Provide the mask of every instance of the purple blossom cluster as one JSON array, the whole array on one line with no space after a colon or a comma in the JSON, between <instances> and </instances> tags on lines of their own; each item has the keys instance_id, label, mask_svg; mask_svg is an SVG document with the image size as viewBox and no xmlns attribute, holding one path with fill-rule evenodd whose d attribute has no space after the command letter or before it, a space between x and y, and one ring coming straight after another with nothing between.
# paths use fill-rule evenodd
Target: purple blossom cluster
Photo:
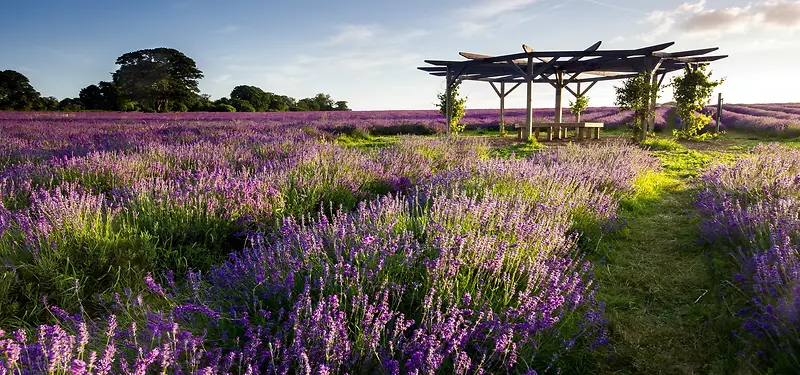
<instances>
[{"instance_id":1,"label":"purple blossom cluster","mask_svg":"<svg viewBox=\"0 0 800 375\"><path fill-rule=\"evenodd\" d=\"M763 104L741 105L733 105L725 104L723 108L721 127L724 129L754 131L767 131L780 134L787 134L794 135L800 133L800 107L795 104ZM716 118L716 106L708 106L705 111L709 115Z\"/></svg>"},{"instance_id":2,"label":"purple blossom cluster","mask_svg":"<svg viewBox=\"0 0 800 375\"><path fill-rule=\"evenodd\" d=\"M697 199L697 207L707 217L701 226L701 233L706 240L719 245L734 258L737 270L732 278L746 296L747 300L739 314L744 320L741 335L745 341L753 346L759 360L780 373L800 370L800 308L800 151L775 145L767 146L761 145L749 156L738 161L733 165L714 166L702 176L704 188Z\"/></svg>"},{"instance_id":3,"label":"purple blossom cluster","mask_svg":"<svg viewBox=\"0 0 800 375\"><path fill-rule=\"evenodd\" d=\"M0 313L33 317L42 305L54 319L31 330L0 331L0 374L56 374L165 373L181 374L488 373L558 373L563 359L576 351L610 349L602 303L596 300L592 265L577 246L580 234L573 230L577 217L590 217L599 222L614 220L619 199L632 192L634 178L659 164L642 149L623 144L560 147L525 159L492 159L481 140L405 137L382 149L363 150L331 144L325 129L360 122L366 128L387 120L379 113L247 115L204 114L200 115L90 114L0 114L0 130L10 141L0 145L0 272ZM412 111L397 116L415 119L422 115ZM178 278L170 266L185 265ZM208 255L212 250L222 251L218 260Z\"/></svg>"}]
</instances>

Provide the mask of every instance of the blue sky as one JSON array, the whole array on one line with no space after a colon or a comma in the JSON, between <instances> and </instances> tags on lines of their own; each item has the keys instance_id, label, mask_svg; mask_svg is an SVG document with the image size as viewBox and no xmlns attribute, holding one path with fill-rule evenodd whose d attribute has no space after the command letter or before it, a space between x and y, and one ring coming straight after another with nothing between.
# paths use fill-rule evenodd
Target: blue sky
<instances>
[{"instance_id":1,"label":"blue sky","mask_svg":"<svg viewBox=\"0 0 800 375\"><path fill-rule=\"evenodd\" d=\"M721 89L728 102L800 102L800 1L776 0L708 0L704 1L560 0L321 1L189 0L145 0L125 2L86 0L62 1L28 0L2 3L0 13L0 69L14 69L28 76L36 89L46 96L75 97L82 87L110 78L115 59L123 53L145 48L164 47L176 48L195 60L205 75L199 88L214 98L228 95L233 87L243 83L302 99L324 91L337 100L347 100L353 109L431 109L444 81L417 70L423 59L458 59L458 51L492 54L520 53L523 42L538 50L561 49L583 49L601 39L603 48L630 48L671 41L678 42L671 50L716 46L731 58L713 64L714 75L728 78ZM466 82L461 91L468 96L467 108L497 108L499 100L487 83ZM589 92L592 106L613 104L613 83L602 83ZM552 106L554 95L548 84L534 86L534 104L538 107ZM508 99L508 107L523 107L524 91L515 92ZM661 101L669 100L672 92L666 91Z\"/></svg>"}]
</instances>

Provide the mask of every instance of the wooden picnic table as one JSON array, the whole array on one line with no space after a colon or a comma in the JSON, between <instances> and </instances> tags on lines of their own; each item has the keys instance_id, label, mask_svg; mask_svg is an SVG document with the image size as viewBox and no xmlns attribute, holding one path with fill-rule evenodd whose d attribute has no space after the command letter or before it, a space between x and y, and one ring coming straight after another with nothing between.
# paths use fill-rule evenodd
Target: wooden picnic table
<instances>
[{"instance_id":1,"label":"wooden picnic table","mask_svg":"<svg viewBox=\"0 0 800 375\"><path fill-rule=\"evenodd\" d=\"M600 129L604 127L604 123L594 122L565 122L563 123L534 123L532 126L534 133L535 139L539 140L540 133L543 129L547 134L547 140L553 140L555 131L559 133L555 139L566 138L567 130L570 129L577 129L577 139L581 140L585 138L600 139ZM527 139L529 135L525 134L526 130L524 126L515 126L515 128L518 132L518 138Z\"/></svg>"}]
</instances>

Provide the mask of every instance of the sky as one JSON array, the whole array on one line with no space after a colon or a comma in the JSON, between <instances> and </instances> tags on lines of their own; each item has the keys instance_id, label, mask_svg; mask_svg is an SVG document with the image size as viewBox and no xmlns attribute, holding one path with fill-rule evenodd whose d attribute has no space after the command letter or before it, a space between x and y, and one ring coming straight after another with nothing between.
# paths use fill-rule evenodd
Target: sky
<instances>
[{"instance_id":1,"label":"sky","mask_svg":"<svg viewBox=\"0 0 800 375\"><path fill-rule=\"evenodd\" d=\"M3 1L0 7L0 70L13 69L26 75L40 94L59 98L76 97L82 87L111 78L117 56L140 49L162 47L174 48L193 58L206 77L200 81L200 90L214 99L229 95L234 86L246 84L300 99L324 92L358 110L403 109L432 109L445 80L415 69L426 59L460 60L459 51L495 55L522 52L522 43L538 50L580 50L602 40L601 49L635 48L672 41L677 43L667 51L720 46L718 53L731 56L712 65L713 76L727 79L720 89L727 103L800 102L800 1L776 0L700 0L696 1L590 0L404 0L400 1L312 0L270 1L244 0L145 0L120 2L105 0ZM487 82L464 82L461 91L467 98L467 108L499 108L499 100ZM599 83L588 94L591 106L614 105L614 82ZM553 107L555 91L547 84L534 85L534 107ZM506 107L524 107L525 93L522 89L508 96ZM672 94L667 88L660 101L671 101Z\"/></svg>"}]
</instances>

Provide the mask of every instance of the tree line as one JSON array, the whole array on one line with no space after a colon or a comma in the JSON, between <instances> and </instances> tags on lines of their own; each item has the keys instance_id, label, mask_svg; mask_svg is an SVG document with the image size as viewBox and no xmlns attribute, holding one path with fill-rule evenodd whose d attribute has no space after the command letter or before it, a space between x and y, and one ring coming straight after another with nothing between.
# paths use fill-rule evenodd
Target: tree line
<instances>
[{"instance_id":1,"label":"tree line","mask_svg":"<svg viewBox=\"0 0 800 375\"><path fill-rule=\"evenodd\" d=\"M169 48L156 48L129 52L117 58L116 63L119 67L112 75L111 80L92 84L80 90L78 97L59 100L53 96L45 97L35 90L26 76L13 70L0 71L0 110L31 111L118 111L173 112L202 111L211 112L268 112L303 111L349 111L347 101L334 101L329 94L320 93L313 97L300 99L265 91L259 87L246 85L236 86L228 96L212 101L209 95L201 94L198 85L204 74L196 65L195 61L179 51Z\"/></svg>"}]
</instances>

